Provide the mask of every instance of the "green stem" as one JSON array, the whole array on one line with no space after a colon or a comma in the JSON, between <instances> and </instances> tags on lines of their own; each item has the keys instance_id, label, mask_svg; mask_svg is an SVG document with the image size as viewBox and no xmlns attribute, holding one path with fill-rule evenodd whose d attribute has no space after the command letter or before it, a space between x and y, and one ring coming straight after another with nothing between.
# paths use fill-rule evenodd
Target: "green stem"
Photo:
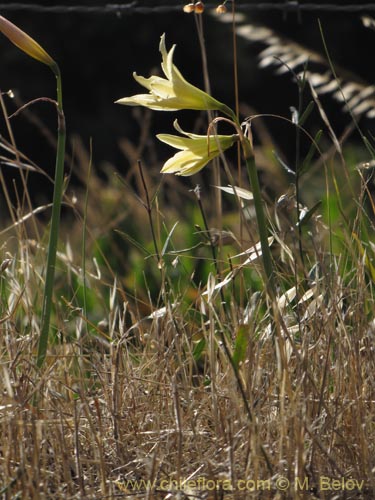
<instances>
[{"instance_id":1,"label":"green stem","mask_svg":"<svg viewBox=\"0 0 375 500\"><path fill-rule=\"evenodd\" d=\"M37 363L37 367L41 368L45 360L47 349L51 314L56 258L59 230L63 186L65 147L66 137L65 120L62 103L62 84L60 71L56 63L51 68L55 75L57 80L57 97L58 119L58 135L54 185L53 202L47 260L46 276L44 292L41 325L41 331L38 346Z\"/></svg>"},{"instance_id":2,"label":"green stem","mask_svg":"<svg viewBox=\"0 0 375 500\"><path fill-rule=\"evenodd\" d=\"M255 160L250 143L247 139L243 139L247 144L243 145L245 159L248 175L250 181L258 226L259 236L261 245L263 265L265 272L267 289L272 299L274 299L276 295L276 289L274 279L274 274L272 260L269 245L266 219L264 214L263 205L258 176Z\"/></svg>"},{"instance_id":3,"label":"green stem","mask_svg":"<svg viewBox=\"0 0 375 500\"><path fill-rule=\"evenodd\" d=\"M298 122L296 128L296 155L295 159L296 197L297 210L298 236L298 245L301 262L302 266L304 265L304 258L302 244L302 226L300 223L300 206L301 202L300 191L300 171L301 141L301 131L300 126L298 126L300 118L302 113L303 95L303 86L300 80L297 80L298 86Z\"/></svg>"}]
</instances>

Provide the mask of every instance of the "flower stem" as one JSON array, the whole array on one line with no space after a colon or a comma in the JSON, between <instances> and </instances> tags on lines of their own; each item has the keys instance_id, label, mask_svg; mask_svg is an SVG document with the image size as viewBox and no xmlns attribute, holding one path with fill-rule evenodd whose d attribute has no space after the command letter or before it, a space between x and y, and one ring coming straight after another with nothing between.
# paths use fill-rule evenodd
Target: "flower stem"
<instances>
[{"instance_id":1,"label":"flower stem","mask_svg":"<svg viewBox=\"0 0 375 500\"><path fill-rule=\"evenodd\" d=\"M59 230L61 207L63 188L64 165L66 136L65 119L63 111L62 98L62 84L60 71L56 63L51 68L55 75L57 80L57 99L58 121L58 134L53 201L50 231L47 258L46 278L45 283L41 324L41 331L38 344L37 367L41 368L44 362L46 356L50 326L50 320L52 308L52 301L56 259Z\"/></svg>"}]
</instances>

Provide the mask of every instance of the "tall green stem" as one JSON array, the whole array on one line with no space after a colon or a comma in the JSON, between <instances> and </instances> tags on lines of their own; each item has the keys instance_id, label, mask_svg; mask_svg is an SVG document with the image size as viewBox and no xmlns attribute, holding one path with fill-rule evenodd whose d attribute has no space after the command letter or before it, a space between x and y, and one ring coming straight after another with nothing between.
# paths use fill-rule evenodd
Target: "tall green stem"
<instances>
[{"instance_id":1,"label":"tall green stem","mask_svg":"<svg viewBox=\"0 0 375 500\"><path fill-rule=\"evenodd\" d=\"M63 111L62 96L62 84L60 71L56 63L51 68L56 76L57 82L57 98L58 120L58 135L55 174L54 190L48 250L45 286L44 291L41 325L41 331L38 346L37 363L38 369L42 366L46 356L50 326L50 320L52 308L53 289L55 272L56 257L58 241L61 207L63 188L64 165L66 136L65 119Z\"/></svg>"},{"instance_id":2,"label":"tall green stem","mask_svg":"<svg viewBox=\"0 0 375 500\"><path fill-rule=\"evenodd\" d=\"M251 186L257 221L262 253L262 258L267 284L266 282L267 290L273 300L276 295L276 291L273 267L271 255L268 239L267 224L263 208L263 203L255 160L251 145L248 140L244 138L242 143L247 170Z\"/></svg>"}]
</instances>

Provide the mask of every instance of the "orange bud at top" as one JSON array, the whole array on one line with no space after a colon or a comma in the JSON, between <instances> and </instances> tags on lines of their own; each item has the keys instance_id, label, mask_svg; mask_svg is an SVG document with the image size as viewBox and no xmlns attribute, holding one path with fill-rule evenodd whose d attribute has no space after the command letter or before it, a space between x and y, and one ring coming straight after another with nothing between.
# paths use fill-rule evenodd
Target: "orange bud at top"
<instances>
[{"instance_id":1,"label":"orange bud at top","mask_svg":"<svg viewBox=\"0 0 375 500\"><path fill-rule=\"evenodd\" d=\"M183 11L186 13L190 13L194 12L195 8L195 5L192 3L190 3L188 4L183 7Z\"/></svg>"},{"instance_id":2,"label":"orange bud at top","mask_svg":"<svg viewBox=\"0 0 375 500\"><path fill-rule=\"evenodd\" d=\"M199 1L195 5L194 10L196 14L202 14L204 11L204 3Z\"/></svg>"},{"instance_id":3,"label":"orange bud at top","mask_svg":"<svg viewBox=\"0 0 375 500\"><path fill-rule=\"evenodd\" d=\"M227 8L224 4L220 4L222 5L219 5L216 9L217 14L225 14L227 12Z\"/></svg>"},{"instance_id":4,"label":"orange bud at top","mask_svg":"<svg viewBox=\"0 0 375 500\"><path fill-rule=\"evenodd\" d=\"M56 67L56 63L42 47L32 38L18 27L2 16L0 16L0 31L16 46L31 57L53 68Z\"/></svg>"}]
</instances>

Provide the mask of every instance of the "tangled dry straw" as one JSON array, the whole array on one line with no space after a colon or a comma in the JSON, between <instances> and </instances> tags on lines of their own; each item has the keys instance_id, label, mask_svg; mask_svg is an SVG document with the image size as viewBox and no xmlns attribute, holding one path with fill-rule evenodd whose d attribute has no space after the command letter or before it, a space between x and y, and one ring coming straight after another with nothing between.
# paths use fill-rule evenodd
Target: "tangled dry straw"
<instances>
[{"instance_id":1,"label":"tangled dry straw","mask_svg":"<svg viewBox=\"0 0 375 500\"><path fill-rule=\"evenodd\" d=\"M372 288L365 280L363 262L358 261L357 271L346 285L337 277L321 275L306 296L296 299L291 291L278 299L286 329L276 324L277 336L271 336L268 314L261 318L255 298L245 318L233 303L229 315L218 314L215 296L208 298L200 293L186 312L175 302L145 318L133 317L132 327L125 328L126 308L115 305L108 318L107 329L94 337L83 334L72 342L69 321L61 321L60 344L52 347L42 374L33 365L38 332L35 314L33 280L38 280L29 246L25 242L22 254L8 264L1 277L2 295L8 295L9 311L1 320L1 378L0 463L3 498L177 498L176 483L190 479L190 488L183 486L186 498L226 498L285 498L285 493L278 488L280 477L286 477L294 487L289 490L288 498L318 498L322 477L363 480L362 488L344 492L347 498L370 498L374 485L374 443L372 439L374 420L374 321L368 322L364 304L373 309ZM238 390L238 382L224 352L219 332L224 332L228 340L234 340L240 329L244 329L248 340L244 360L238 369L251 413L246 408ZM234 486L242 480L258 482L258 487L245 493ZM205 339L205 350L198 359L193 349L201 339ZM202 490L203 480L215 482L218 491ZM83 328L78 314L73 321L78 331ZM139 480L150 482L155 487L147 492L146 483L131 483ZM327 490L326 498L332 498L332 490ZM21 284L20 276L28 276Z\"/></svg>"}]
</instances>

